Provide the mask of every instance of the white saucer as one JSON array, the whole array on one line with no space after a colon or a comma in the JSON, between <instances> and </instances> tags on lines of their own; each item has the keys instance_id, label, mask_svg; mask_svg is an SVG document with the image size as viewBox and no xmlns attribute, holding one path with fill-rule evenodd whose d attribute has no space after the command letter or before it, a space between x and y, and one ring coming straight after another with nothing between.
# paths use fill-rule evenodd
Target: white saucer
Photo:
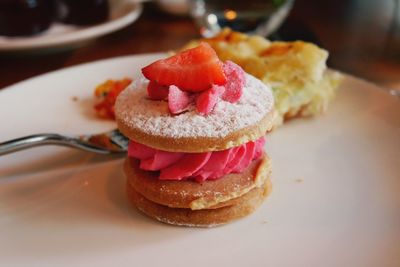
<instances>
[{"instance_id":1,"label":"white saucer","mask_svg":"<svg viewBox=\"0 0 400 267\"><path fill-rule=\"evenodd\" d=\"M0 51L18 51L39 49L61 47L77 45L81 43L118 30L134 22L138 18L142 11L142 4L131 0L110 0L110 19L106 22L94 26L84 27L55 23L46 31L42 34L30 37L10 37L0 36Z\"/></svg>"}]
</instances>

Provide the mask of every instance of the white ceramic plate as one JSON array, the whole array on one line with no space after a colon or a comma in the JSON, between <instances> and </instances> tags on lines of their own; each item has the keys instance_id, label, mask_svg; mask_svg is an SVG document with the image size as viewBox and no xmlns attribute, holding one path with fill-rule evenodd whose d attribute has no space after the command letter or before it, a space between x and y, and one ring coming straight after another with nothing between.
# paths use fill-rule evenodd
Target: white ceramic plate
<instances>
[{"instance_id":1,"label":"white ceramic plate","mask_svg":"<svg viewBox=\"0 0 400 267\"><path fill-rule=\"evenodd\" d=\"M29 50L45 48L63 47L75 45L101 36L118 30L134 22L138 18L142 11L142 4L133 0L110 0L110 19L103 23L94 26L82 27L55 23L46 31L38 35L30 37L10 37L0 36L0 51L14 51Z\"/></svg>"},{"instance_id":2,"label":"white ceramic plate","mask_svg":"<svg viewBox=\"0 0 400 267\"><path fill-rule=\"evenodd\" d=\"M175 227L159 223L141 215L130 206L125 195L125 180L122 170L122 159L96 155L58 147L41 147L0 157L0 266L240 266L400 266L400 101L372 84L347 76L327 114L315 118L291 121L268 137L267 149L273 160L273 192L260 209L250 216L229 225L210 229L196 229ZM57 132L67 134L76 134L105 131L114 127L113 123L96 119L91 107L93 87L107 78L120 78L135 75L143 65L161 56L160 53L111 59L62 70L25 81L0 91L0 142L18 136L41 132Z\"/></svg>"}]
</instances>

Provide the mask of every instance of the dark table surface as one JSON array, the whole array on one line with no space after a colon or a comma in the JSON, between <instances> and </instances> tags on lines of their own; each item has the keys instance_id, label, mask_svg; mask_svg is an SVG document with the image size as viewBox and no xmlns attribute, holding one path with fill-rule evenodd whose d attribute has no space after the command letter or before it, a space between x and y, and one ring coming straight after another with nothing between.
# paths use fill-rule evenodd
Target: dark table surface
<instances>
[{"instance_id":1,"label":"dark table surface","mask_svg":"<svg viewBox=\"0 0 400 267\"><path fill-rule=\"evenodd\" d=\"M330 51L329 66L340 70L372 81L382 86L400 89L400 9L398 5L399 0L384 0L380 1L368 0L340 0L336 1L296 0L295 4L289 17L279 30L271 36L272 39L293 40L300 39L314 42ZM152 3L145 3L143 14L136 22L119 31L98 39L83 46L71 50L54 52L42 52L34 54L16 54L4 53L0 54L0 89L4 87L34 76L66 67L96 60L119 56L153 52L165 51L178 48L190 40L199 37L198 31L189 17L178 17L162 13Z\"/></svg>"}]
</instances>

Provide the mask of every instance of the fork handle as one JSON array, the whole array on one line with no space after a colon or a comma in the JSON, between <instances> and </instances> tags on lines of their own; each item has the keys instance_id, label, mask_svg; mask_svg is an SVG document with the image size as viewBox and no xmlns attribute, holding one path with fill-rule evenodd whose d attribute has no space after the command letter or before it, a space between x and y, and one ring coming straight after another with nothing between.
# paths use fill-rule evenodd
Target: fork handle
<instances>
[{"instance_id":1,"label":"fork handle","mask_svg":"<svg viewBox=\"0 0 400 267\"><path fill-rule=\"evenodd\" d=\"M7 141L0 144L0 156L11 153L21 150L37 146L46 145L59 145L72 147L77 148L88 151L105 154L110 153L102 148L94 146L75 138L72 138L57 134L36 134Z\"/></svg>"},{"instance_id":2,"label":"fork handle","mask_svg":"<svg viewBox=\"0 0 400 267\"><path fill-rule=\"evenodd\" d=\"M35 134L37 135L32 135L19 138L0 143L0 155L2 155L10 153L29 148L49 144L56 144L65 145L66 139L65 137L60 135L54 134Z\"/></svg>"}]
</instances>

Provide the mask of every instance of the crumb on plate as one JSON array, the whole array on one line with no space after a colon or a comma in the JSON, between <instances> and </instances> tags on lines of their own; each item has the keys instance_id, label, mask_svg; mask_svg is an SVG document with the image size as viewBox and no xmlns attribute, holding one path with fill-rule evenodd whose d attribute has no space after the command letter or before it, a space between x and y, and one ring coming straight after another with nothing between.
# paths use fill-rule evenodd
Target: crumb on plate
<instances>
[{"instance_id":1,"label":"crumb on plate","mask_svg":"<svg viewBox=\"0 0 400 267\"><path fill-rule=\"evenodd\" d=\"M100 118L109 119L115 119L114 107L116 99L120 92L122 92L127 86L131 84L132 80L128 78L118 80L114 80L110 79L96 86L94 94L96 98L96 103L94 107L96 113Z\"/></svg>"}]
</instances>

